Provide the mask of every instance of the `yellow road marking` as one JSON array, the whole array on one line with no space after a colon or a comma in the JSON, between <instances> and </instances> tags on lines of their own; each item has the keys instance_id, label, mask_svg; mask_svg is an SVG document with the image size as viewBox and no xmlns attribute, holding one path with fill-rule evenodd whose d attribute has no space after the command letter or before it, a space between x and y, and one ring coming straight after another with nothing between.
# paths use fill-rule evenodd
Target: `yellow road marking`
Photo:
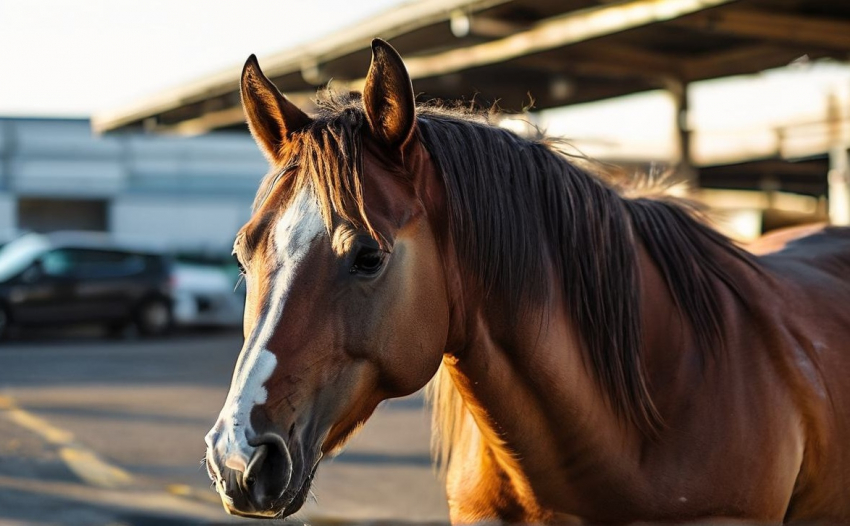
<instances>
[{"instance_id":1,"label":"yellow road marking","mask_svg":"<svg viewBox=\"0 0 850 526\"><path fill-rule=\"evenodd\" d=\"M183 484L171 484L166 487L166 491L172 495L197 500L215 505L221 505L221 500L217 493L210 491L199 491L195 488L191 486Z\"/></svg>"},{"instance_id":2,"label":"yellow road marking","mask_svg":"<svg viewBox=\"0 0 850 526\"><path fill-rule=\"evenodd\" d=\"M49 497L51 496L99 506L107 506L146 512L154 514L173 515L195 519L203 519L209 521L222 521L222 512L220 507L175 496L163 491L156 491L96 488L75 483L40 480L20 479L0 474L0 490L11 490L24 491Z\"/></svg>"},{"instance_id":3,"label":"yellow road marking","mask_svg":"<svg viewBox=\"0 0 850 526\"><path fill-rule=\"evenodd\" d=\"M15 407L5 410L7 418L19 425L39 435L47 441L52 444L61 446L73 442L74 438L72 433L55 427L43 419L33 414L19 408Z\"/></svg>"},{"instance_id":4,"label":"yellow road marking","mask_svg":"<svg viewBox=\"0 0 850 526\"><path fill-rule=\"evenodd\" d=\"M124 470L116 466L109 464L100 458L92 451L78 447L67 446L61 448L59 452L61 457L69 468L77 475L91 485L106 488L115 488L129 485L132 481L132 476Z\"/></svg>"},{"instance_id":5,"label":"yellow road marking","mask_svg":"<svg viewBox=\"0 0 850 526\"><path fill-rule=\"evenodd\" d=\"M132 481L132 476L126 471L103 460L95 453L76 442L74 436L71 432L54 426L42 418L18 407L12 398L0 395L0 414L4 414L6 418L26 429L40 436L50 443L59 447L59 455L70 470L87 483L93 486L105 488L115 488L129 485Z\"/></svg>"}]
</instances>

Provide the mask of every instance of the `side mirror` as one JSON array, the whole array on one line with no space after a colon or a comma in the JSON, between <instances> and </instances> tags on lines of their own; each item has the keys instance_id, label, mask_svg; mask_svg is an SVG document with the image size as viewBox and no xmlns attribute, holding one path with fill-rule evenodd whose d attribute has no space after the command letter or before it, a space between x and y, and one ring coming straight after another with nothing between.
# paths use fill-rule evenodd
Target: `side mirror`
<instances>
[{"instance_id":1,"label":"side mirror","mask_svg":"<svg viewBox=\"0 0 850 526\"><path fill-rule=\"evenodd\" d=\"M43 264L42 264L41 260L36 260L21 274L21 278L23 282L28 283L32 283L38 281L44 274Z\"/></svg>"}]
</instances>

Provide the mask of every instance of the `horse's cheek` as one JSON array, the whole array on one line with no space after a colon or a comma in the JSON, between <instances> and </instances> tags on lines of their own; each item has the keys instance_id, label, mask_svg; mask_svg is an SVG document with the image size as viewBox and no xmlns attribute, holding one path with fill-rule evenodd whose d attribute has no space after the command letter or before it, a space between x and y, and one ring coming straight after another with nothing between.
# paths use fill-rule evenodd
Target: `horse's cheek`
<instances>
[{"instance_id":1,"label":"horse's cheek","mask_svg":"<svg viewBox=\"0 0 850 526\"><path fill-rule=\"evenodd\" d=\"M386 301L384 315L377 317L383 326L380 330L389 336L382 347L381 368L392 385L395 395L409 394L423 387L437 370L441 361L448 333L448 306L442 269L431 234L421 224L414 229L415 237L398 239L393 255L393 266L383 294Z\"/></svg>"}]
</instances>

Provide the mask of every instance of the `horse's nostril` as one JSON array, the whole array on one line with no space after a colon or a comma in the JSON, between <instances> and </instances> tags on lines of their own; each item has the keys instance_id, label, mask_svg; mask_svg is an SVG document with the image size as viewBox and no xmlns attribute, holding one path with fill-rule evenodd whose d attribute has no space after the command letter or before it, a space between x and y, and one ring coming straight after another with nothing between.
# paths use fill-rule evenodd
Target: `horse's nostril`
<instances>
[{"instance_id":1,"label":"horse's nostril","mask_svg":"<svg viewBox=\"0 0 850 526\"><path fill-rule=\"evenodd\" d=\"M244 478L247 482L248 479L255 479L255 473L259 472L269 453L268 445L262 444L257 446L248 464L244 474Z\"/></svg>"},{"instance_id":2,"label":"horse's nostril","mask_svg":"<svg viewBox=\"0 0 850 526\"><path fill-rule=\"evenodd\" d=\"M275 434L265 434L251 441L251 445L256 447L245 471L242 478L243 487L258 509L267 509L276 501L282 497L290 482L293 467L290 455L283 438Z\"/></svg>"}]
</instances>

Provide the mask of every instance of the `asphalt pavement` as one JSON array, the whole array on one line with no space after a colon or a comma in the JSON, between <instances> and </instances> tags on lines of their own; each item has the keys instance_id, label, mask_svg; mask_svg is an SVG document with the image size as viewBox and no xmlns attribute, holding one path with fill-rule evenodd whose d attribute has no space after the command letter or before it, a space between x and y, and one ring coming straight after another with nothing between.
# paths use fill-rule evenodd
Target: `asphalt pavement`
<instances>
[{"instance_id":1,"label":"asphalt pavement","mask_svg":"<svg viewBox=\"0 0 850 526\"><path fill-rule=\"evenodd\" d=\"M154 525L251 523L225 514L200 463L204 450L203 437L214 422L224 400L241 342L241 335L230 332L181 334L159 340L107 340L96 334L33 334L0 343L0 525L36 524L89 525ZM428 453L429 419L420 394L384 403L342 455L321 465L313 489L314 496L292 522L314 524L442 524L448 519L443 488L434 474Z\"/></svg>"}]
</instances>

